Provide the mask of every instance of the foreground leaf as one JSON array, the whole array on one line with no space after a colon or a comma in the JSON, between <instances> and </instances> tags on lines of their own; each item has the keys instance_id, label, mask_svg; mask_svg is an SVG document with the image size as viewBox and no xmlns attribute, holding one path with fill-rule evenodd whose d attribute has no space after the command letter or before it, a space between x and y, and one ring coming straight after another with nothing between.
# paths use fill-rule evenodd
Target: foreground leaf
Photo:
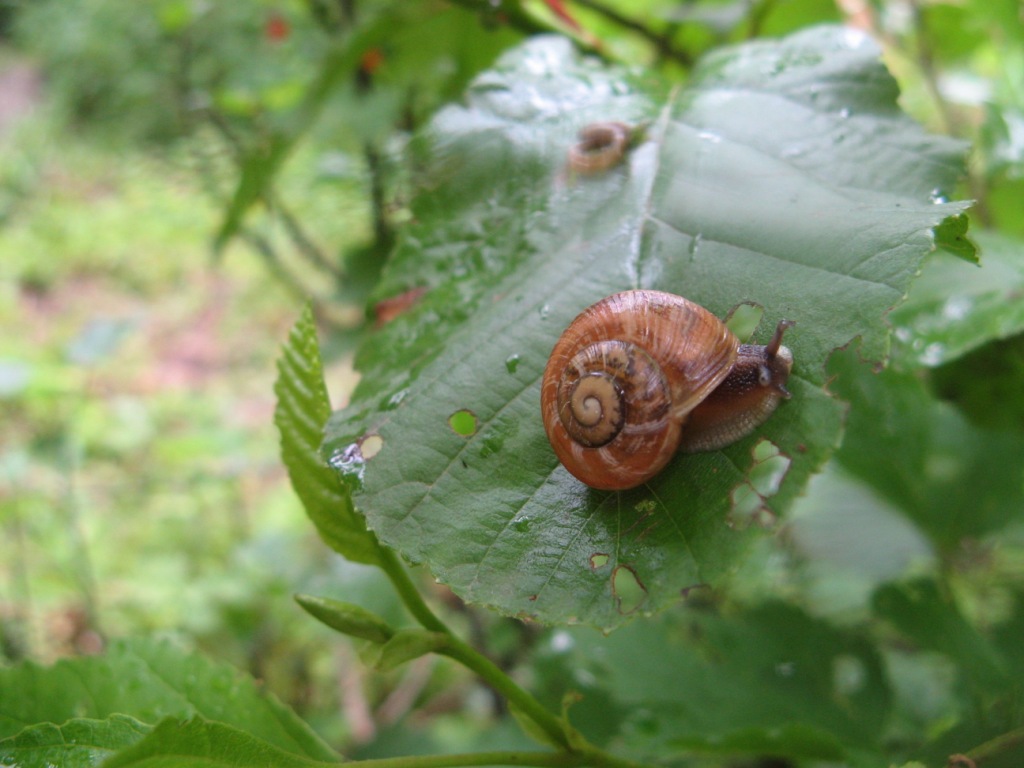
<instances>
[{"instance_id":1,"label":"foreground leaf","mask_svg":"<svg viewBox=\"0 0 1024 768\"><path fill-rule=\"evenodd\" d=\"M60 725L44 723L27 727L15 736L0 740L0 765L22 768L52 768L57 765L63 768L91 768L114 753L137 742L150 732L151 728L129 717L122 715L113 715L103 720L79 718L67 721Z\"/></svg>"},{"instance_id":2,"label":"foreground leaf","mask_svg":"<svg viewBox=\"0 0 1024 768\"><path fill-rule=\"evenodd\" d=\"M890 697L881 660L870 642L853 631L836 628L791 606L774 602L722 615L695 609L667 613L656 621L635 623L606 638L580 630L571 632L571 642L562 641L564 665L578 678L590 677L620 716L615 723L613 741L634 756L681 756L694 753L759 755L839 761L859 752L880 752L880 735L889 713ZM588 737L589 729L574 721Z\"/></svg>"},{"instance_id":3,"label":"foreground leaf","mask_svg":"<svg viewBox=\"0 0 1024 768\"><path fill-rule=\"evenodd\" d=\"M102 656L67 659L46 668L29 662L0 671L0 738L16 735L26 726L44 723L59 723L84 718L103 720L123 712L143 724L153 725L166 716L185 718L201 715L252 734L289 753L321 760L332 760L337 756L299 717L238 670L180 650L169 643L134 641L115 644Z\"/></svg>"},{"instance_id":4,"label":"foreground leaf","mask_svg":"<svg viewBox=\"0 0 1024 768\"><path fill-rule=\"evenodd\" d=\"M742 529L749 518L783 513L833 449L840 435L840 407L822 391L825 359L858 335L866 355L879 360L888 348L884 313L899 302L922 257L932 248L931 229L965 206L933 203L934 190L952 186L960 167L961 145L927 136L896 108L896 88L869 40L850 30L824 28L720 52L707 60L685 89L637 79L577 57L563 40L539 39L519 48L471 86L466 107L442 111L424 139L434 160L428 182L413 204L414 219L384 275L380 298L422 289L419 305L371 339L356 361L364 375L349 407L331 417L324 449L380 540L414 561L423 561L462 598L547 622L580 621L607 629L672 602L689 586L721 579L731 570L753 534ZM715 453L678 458L650 484L627 493L592 492L557 465L539 420L539 380L554 340L579 311L604 295L639 286L683 294L723 317L740 302L765 308L757 339L763 342L782 316L799 323L786 340L796 354L792 397L757 434ZM565 155L581 126L604 118L647 127L624 163L601 176L573 178L565 172ZM778 457L777 481L762 485L749 473L765 446Z\"/></svg>"},{"instance_id":5,"label":"foreground leaf","mask_svg":"<svg viewBox=\"0 0 1024 768\"><path fill-rule=\"evenodd\" d=\"M274 420L281 436L282 458L287 468L292 485L325 543L351 561L367 564L379 564L379 546L373 534L367 530L363 518L355 513L349 496L342 488L336 475L325 464L318 453L322 428L331 412L324 380L315 324L311 309L307 306L293 328L278 363L278 376L274 389L277 399Z\"/></svg>"},{"instance_id":6,"label":"foreground leaf","mask_svg":"<svg viewBox=\"0 0 1024 768\"><path fill-rule=\"evenodd\" d=\"M936 581L921 578L907 583L886 585L877 591L873 600L874 611L881 617L888 620L920 647L946 654L953 660L957 668L970 679L975 687L982 691L995 691L1002 687L1014 687L1007 677L1008 665L980 633L969 623L949 596L942 595Z\"/></svg>"},{"instance_id":7,"label":"foreground leaf","mask_svg":"<svg viewBox=\"0 0 1024 768\"><path fill-rule=\"evenodd\" d=\"M980 765L1013 768L1020 765L1021 747L1024 742L1024 689L1021 684L1024 661L1021 639L1024 628L1024 595L1018 589L1011 595L1012 611L999 622L983 627L976 626L969 621L953 596L936 581L924 577L882 586L874 595L873 606L877 615L888 622L900 633L903 654L914 648L919 658L925 658L921 651L935 652L933 659L942 657L955 676L948 684L947 701L933 715L932 722L922 722L902 738L908 742L921 742L903 753L926 761L930 765L942 764L950 754L965 753ZM922 703L916 700L909 709L919 711ZM928 705L932 705L933 692L928 694Z\"/></svg>"},{"instance_id":8,"label":"foreground leaf","mask_svg":"<svg viewBox=\"0 0 1024 768\"><path fill-rule=\"evenodd\" d=\"M103 764L107 768L176 768L185 765L195 768L250 768L254 766L266 766L276 768L312 768L316 766L337 765L340 761L323 762L306 758L284 751L253 734L216 722L211 722L198 717L184 722L176 719L165 719L145 738L133 746L122 751Z\"/></svg>"}]
</instances>

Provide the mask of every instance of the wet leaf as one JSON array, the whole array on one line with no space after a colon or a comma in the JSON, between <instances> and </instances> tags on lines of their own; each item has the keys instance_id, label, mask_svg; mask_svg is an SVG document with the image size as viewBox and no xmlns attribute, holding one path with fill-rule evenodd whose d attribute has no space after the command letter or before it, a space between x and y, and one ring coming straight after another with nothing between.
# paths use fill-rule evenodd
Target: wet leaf
<instances>
[{"instance_id":1,"label":"wet leaf","mask_svg":"<svg viewBox=\"0 0 1024 768\"><path fill-rule=\"evenodd\" d=\"M953 553L964 538L983 536L1022 519L1024 515L1024 434L1006 429L975 426L952 405L936 400L916 375L891 369L876 373L851 351L835 355L828 368L838 376L829 387L851 403L845 440L836 460L860 481L877 492L917 526L941 555Z\"/></svg>"},{"instance_id":2,"label":"wet leaf","mask_svg":"<svg viewBox=\"0 0 1024 768\"><path fill-rule=\"evenodd\" d=\"M892 313L891 318L900 345L896 358L899 363L930 367L946 364L989 342L1024 333L1024 242L989 232L972 235L982 248L980 266L967 263L941 249L928 259L920 276L913 284L906 302Z\"/></svg>"},{"instance_id":3,"label":"wet leaf","mask_svg":"<svg viewBox=\"0 0 1024 768\"><path fill-rule=\"evenodd\" d=\"M951 596L942 594L938 584L931 579L920 578L909 582L885 585L874 594L873 605L876 614L892 623L920 647L948 655L978 690L991 692L1017 686L1007 676L1009 666L996 650L963 615Z\"/></svg>"},{"instance_id":4,"label":"wet leaf","mask_svg":"<svg viewBox=\"0 0 1024 768\"><path fill-rule=\"evenodd\" d=\"M842 409L822 390L828 354L859 335L865 355L881 360L889 342L883 314L900 301L920 261L932 247L932 229L965 206L934 201L934 189L950 188L961 168L961 145L926 134L896 108L897 91L870 40L851 30L820 27L777 42L756 42L709 57L684 87L637 77L580 57L561 39L536 39L510 53L469 88L466 105L441 111L418 144L430 162L407 229L383 276L377 300L421 288L417 306L382 329L357 356L363 377L349 408L332 415L324 447L377 536L412 561L423 561L464 599L551 623L578 621L606 628L673 603L688 586L724 579L753 536L752 522L768 523L785 510L838 442ZM794 395L757 434L716 453L679 457L647 485L626 493L593 492L556 464L538 414L540 377L554 341L573 317L589 304L615 291L641 287L681 293L723 317L742 302L765 310L754 340L764 343L781 317L798 322L786 338L797 359L791 386ZM565 158L582 125L608 118L641 127L641 137L620 164L592 177L567 173ZM788 464L781 480L767 485L747 480L757 446L767 440ZM628 573L635 587L624 602L616 584ZM368 460L357 447L372 437L380 447Z\"/></svg>"},{"instance_id":5,"label":"wet leaf","mask_svg":"<svg viewBox=\"0 0 1024 768\"><path fill-rule=\"evenodd\" d=\"M582 679L590 679L620 716L610 732L599 734L635 757L704 754L740 754L840 761L858 752L880 751L879 736L887 719L891 698L881 660L869 641L854 631L839 629L792 606L773 602L718 614L708 609L690 609L667 613L653 621L633 624L605 638L585 630L570 630L560 642L562 663ZM585 720L578 726L589 735Z\"/></svg>"}]
</instances>

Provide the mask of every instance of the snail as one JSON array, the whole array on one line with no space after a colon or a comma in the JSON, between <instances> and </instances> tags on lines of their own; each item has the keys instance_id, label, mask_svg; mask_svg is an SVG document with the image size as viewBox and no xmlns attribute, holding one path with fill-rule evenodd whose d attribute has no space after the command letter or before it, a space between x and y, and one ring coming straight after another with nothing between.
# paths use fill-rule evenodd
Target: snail
<instances>
[{"instance_id":1,"label":"snail","mask_svg":"<svg viewBox=\"0 0 1024 768\"><path fill-rule=\"evenodd\" d=\"M586 175L601 173L615 166L622 160L634 137L634 130L629 126L620 122L596 122L586 126L579 132L579 141L570 148L568 158L568 167L573 172Z\"/></svg>"},{"instance_id":2,"label":"snail","mask_svg":"<svg viewBox=\"0 0 1024 768\"><path fill-rule=\"evenodd\" d=\"M677 451L694 452L715 450L738 440L763 423L789 394L785 387L793 362L792 352L781 344L783 333L793 323L782 319L766 346L742 344L715 314L682 297L659 291L635 290L614 294L588 307L571 323L555 345L542 378L541 403L544 426L558 459L574 476L591 487L604 490L623 490L642 484L657 474Z\"/></svg>"}]
</instances>

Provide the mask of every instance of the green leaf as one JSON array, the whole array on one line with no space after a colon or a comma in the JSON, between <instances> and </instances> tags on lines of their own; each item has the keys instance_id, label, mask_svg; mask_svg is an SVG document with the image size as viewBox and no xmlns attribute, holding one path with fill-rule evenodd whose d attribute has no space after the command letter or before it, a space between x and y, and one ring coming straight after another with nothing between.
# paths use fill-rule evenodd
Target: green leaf
<instances>
[{"instance_id":1,"label":"green leaf","mask_svg":"<svg viewBox=\"0 0 1024 768\"><path fill-rule=\"evenodd\" d=\"M297 109L288 128L275 130L268 140L249 152L242 161L240 178L214 242L215 250L221 251L241 228L245 216L252 206L263 199L271 183L292 150L316 122L328 99L337 87L342 78L354 72L362 55L369 49L386 38L391 27L385 14L360 28L340 41L326 53L313 80L305 90L303 102Z\"/></svg>"},{"instance_id":2,"label":"green leaf","mask_svg":"<svg viewBox=\"0 0 1024 768\"><path fill-rule=\"evenodd\" d=\"M381 648L380 655L376 662L376 667L380 670L384 671L392 669L404 663L428 654L443 651L449 644L450 637L443 633L411 628L397 631Z\"/></svg>"},{"instance_id":3,"label":"green leaf","mask_svg":"<svg viewBox=\"0 0 1024 768\"><path fill-rule=\"evenodd\" d=\"M367 141L380 141L424 108L455 97L459 88L519 36L505 27L483 27L479 13L457 8L391 0L360 8L359 22L352 32L326 52L311 83L304 90L304 99L285 126L273 131L267 141L250 149L242 160L240 178L214 242L219 251L239 232L248 211L264 198L291 152L320 119L323 112L353 80L365 53L376 48L385 62L375 79L383 86L349 97L344 118L346 133Z\"/></svg>"},{"instance_id":4,"label":"green leaf","mask_svg":"<svg viewBox=\"0 0 1024 768\"><path fill-rule=\"evenodd\" d=\"M916 375L891 369L876 374L860 362L853 350L834 356L829 368L837 377L829 387L851 403L845 440L836 460L861 482L876 490L927 535L940 554L950 554L965 537L979 537L1022 519L1024 499L1021 477L1024 472L1024 434L974 426L951 405L936 400Z\"/></svg>"},{"instance_id":5,"label":"green leaf","mask_svg":"<svg viewBox=\"0 0 1024 768\"><path fill-rule=\"evenodd\" d=\"M510 53L469 88L467 106L444 109L421 140L434 162L413 207L414 220L386 268L378 298L426 288L418 306L371 338L356 359L363 376L349 407L332 415L323 448L381 541L429 568L464 599L544 622L578 621L607 629L675 602L683 588L725 578L755 534L744 526L762 507L783 514L838 442L842 410L823 390L827 356L859 335L865 354L879 360L889 343L883 314L900 301L921 260L932 247L932 229L965 205L934 203L932 190L951 187L961 167L962 145L926 135L896 108L897 89L870 40L851 30L819 27L777 42L760 42L722 51L704 62L685 89L629 75L580 57L561 39L536 39ZM791 399L755 435L715 453L680 457L646 486L624 493L595 492L557 465L538 414L540 377L557 336L580 310L609 293L640 286L684 294L722 317L741 302L765 308L756 340L763 343L783 316L799 323L786 338L796 357ZM565 155L582 125L603 118L648 125L645 138L619 166L600 176L570 178ZM781 481L763 487L751 473L762 439L779 455ZM358 446L371 437L379 450L367 461ZM452 427L457 414L469 414L471 428Z\"/></svg>"},{"instance_id":6,"label":"green leaf","mask_svg":"<svg viewBox=\"0 0 1024 768\"><path fill-rule=\"evenodd\" d=\"M932 579L920 578L906 583L885 585L874 594L873 605L876 614L889 621L921 648L932 650L948 655L960 670L970 678L976 690L990 693L1016 687L1017 683L1008 677L1009 666L996 650L964 617L950 596L941 594L938 586Z\"/></svg>"},{"instance_id":7,"label":"green leaf","mask_svg":"<svg viewBox=\"0 0 1024 768\"><path fill-rule=\"evenodd\" d=\"M305 595L296 595L295 598L301 607L324 624L344 634L363 639L379 644L386 643L395 634L395 630L382 618L361 606L329 599Z\"/></svg>"},{"instance_id":8,"label":"green leaf","mask_svg":"<svg viewBox=\"0 0 1024 768\"><path fill-rule=\"evenodd\" d=\"M56 765L65 768L91 768L116 751L134 744L151 731L150 727L124 715L112 715L105 719L76 718L59 725L47 722L29 726L16 735L0 740L0 765L24 768L51 768Z\"/></svg>"},{"instance_id":9,"label":"green leaf","mask_svg":"<svg viewBox=\"0 0 1024 768\"><path fill-rule=\"evenodd\" d=\"M795 759L840 760L857 752L880 751L880 737L889 712L890 697L881 660L871 644L856 632L839 629L781 602L773 602L724 614L694 609L665 614L656 621L634 623L603 639L592 632L572 631L570 641L562 640L565 664L579 678L593 678L621 714L615 741L623 743L633 756L665 757L697 753L770 755Z\"/></svg>"},{"instance_id":10,"label":"green leaf","mask_svg":"<svg viewBox=\"0 0 1024 768\"><path fill-rule=\"evenodd\" d=\"M786 542L800 557L801 582L807 585L806 599L816 615L846 620L851 616L866 616L872 594L880 585L906 575L908 570L932 567L935 556L933 544L907 517L867 484L845 471L838 462L832 461L809 483L806 494L795 507L787 523ZM751 579L758 579L759 573L748 568L747 573ZM763 581L755 581L754 589L765 588Z\"/></svg>"},{"instance_id":11,"label":"green leaf","mask_svg":"<svg viewBox=\"0 0 1024 768\"><path fill-rule=\"evenodd\" d=\"M282 456L294 488L324 542L347 559L364 564L380 564L380 549L375 536L367 530L364 519L354 511L350 497L341 486L335 473L324 463L318 452L322 434L321 429L331 412L324 380L315 324L311 309L307 305L292 330L278 363L278 376L274 389L277 399L274 420L280 432Z\"/></svg>"},{"instance_id":12,"label":"green leaf","mask_svg":"<svg viewBox=\"0 0 1024 768\"><path fill-rule=\"evenodd\" d=\"M12 736L25 727L48 722L57 723L84 718L103 720L121 712L151 726L167 716L186 718L199 715L254 734L282 750L320 760L333 760L337 755L298 716L246 676L232 668L182 651L170 644L146 641L116 642L101 656L66 659L46 668L30 662L0 671L0 738Z\"/></svg>"},{"instance_id":13,"label":"green leaf","mask_svg":"<svg viewBox=\"0 0 1024 768\"><path fill-rule=\"evenodd\" d=\"M930 367L942 365L958 358L988 342L1024 333L1024 282L1024 242L989 232L980 232L973 235L983 250L980 268L942 251L936 252L928 261L919 278L914 282L906 302L891 314L896 337L901 343L897 357L898 362Z\"/></svg>"},{"instance_id":14,"label":"green leaf","mask_svg":"<svg viewBox=\"0 0 1024 768\"><path fill-rule=\"evenodd\" d=\"M253 734L219 722L211 722L198 716L183 722L176 718L164 719L146 738L119 753L104 763L104 768L178 768L185 765L195 768L250 768L254 766L272 766L276 768L306 768L339 764L339 760L323 761L308 759L281 749Z\"/></svg>"},{"instance_id":15,"label":"green leaf","mask_svg":"<svg viewBox=\"0 0 1024 768\"><path fill-rule=\"evenodd\" d=\"M672 743L675 747L708 754L784 755L795 760L841 760L845 754L840 744L832 737L814 728L798 723L790 723L777 728L757 728L741 729L716 738L696 737L673 739Z\"/></svg>"},{"instance_id":16,"label":"green leaf","mask_svg":"<svg viewBox=\"0 0 1024 768\"><path fill-rule=\"evenodd\" d=\"M936 247L963 260L972 265L977 265L979 261L977 245L967 234L969 227L969 220L966 214L959 214L948 218L934 230Z\"/></svg>"}]
</instances>

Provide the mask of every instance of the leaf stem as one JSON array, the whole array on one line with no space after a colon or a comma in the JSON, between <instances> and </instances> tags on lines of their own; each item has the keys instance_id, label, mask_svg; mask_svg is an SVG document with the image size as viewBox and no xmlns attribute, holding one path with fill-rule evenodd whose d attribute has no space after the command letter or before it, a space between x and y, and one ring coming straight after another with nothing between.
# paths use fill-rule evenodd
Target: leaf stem
<instances>
[{"instance_id":1,"label":"leaf stem","mask_svg":"<svg viewBox=\"0 0 1024 768\"><path fill-rule=\"evenodd\" d=\"M1003 754L1007 754L1011 749L1015 749L1024 743L1024 727L1020 727L1002 734L970 750L966 756L975 762L979 762Z\"/></svg>"},{"instance_id":2,"label":"leaf stem","mask_svg":"<svg viewBox=\"0 0 1024 768\"><path fill-rule=\"evenodd\" d=\"M560 720L513 680L492 661L456 636L442 620L437 617L425 602L406 570L393 551L382 547L382 567L407 609L425 629L446 634L449 638L448 647L438 652L459 662L478 675L502 695L540 728L551 742L566 750L570 749L568 738Z\"/></svg>"},{"instance_id":3,"label":"leaf stem","mask_svg":"<svg viewBox=\"0 0 1024 768\"><path fill-rule=\"evenodd\" d=\"M386 547L380 547L380 566L385 572L406 607L417 621L427 630L445 633L451 635L451 631L433 612L425 602L421 595L394 551Z\"/></svg>"},{"instance_id":4,"label":"leaf stem","mask_svg":"<svg viewBox=\"0 0 1024 768\"><path fill-rule=\"evenodd\" d=\"M672 40L672 28L661 31L649 27L644 23L621 13L616 9L597 0L576 0L576 4L588 9L621 27L637 34L652 44L663 58L670 59L687 68L692 67L694 63L693 58L687 51L675 47Z\"/></svg>"},{"instance_id":5,"label":"leaf stem","mask_svg":"<svg viewBox=\"0 0 1024 768\"><path fill-rule=\"evenodd\" d=\"M558 751L550 752L513 751L431 756L406 757L359 761L359 768L440 768L449 766L514 765L566 768L585 765L600 768L645 768L645 764L617 757L588 743L582 736L574 733L570 741L571 727L553 714L487 657L456 636L450 629L428 606L400 560L391 549L380 547L380 564L407 609L425 629L445 634L448 638L447 646L437 651L470 669L496 690L523 715L535 723Z\"/></svg>"}]
</instances>

